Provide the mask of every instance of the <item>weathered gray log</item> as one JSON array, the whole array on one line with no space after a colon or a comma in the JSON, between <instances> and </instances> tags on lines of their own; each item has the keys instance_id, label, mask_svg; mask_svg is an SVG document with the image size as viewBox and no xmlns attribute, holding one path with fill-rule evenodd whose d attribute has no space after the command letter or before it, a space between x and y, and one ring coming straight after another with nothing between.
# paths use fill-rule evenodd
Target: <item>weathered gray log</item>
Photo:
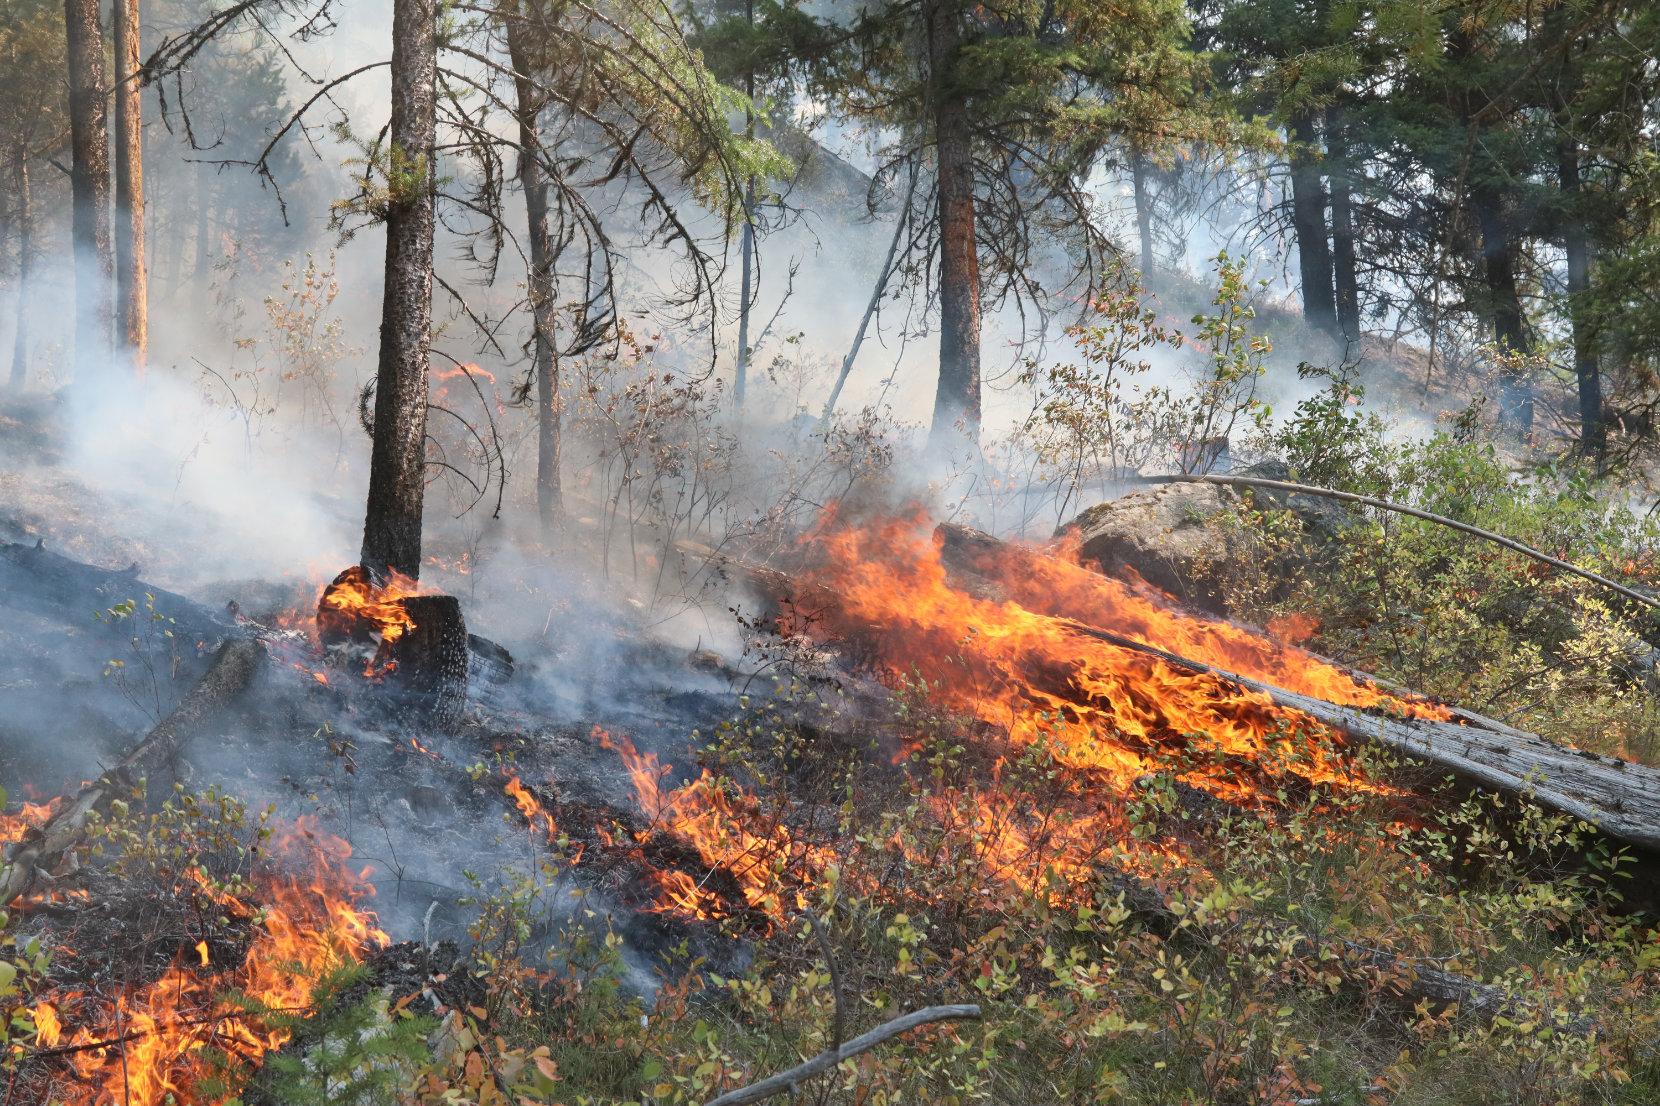
<instances>
[{"instance_id":1,"label":"weathered gray log","mask_svg":"<svg viewBox=\"0 0 1660 1106\"><path fill-rule=\"evenodd\" d=\"M248 686L264 653L260 643L247 638L234 638L222 644L209 668L197 685L116 765L82 788L71 800L13 846L0 873L0 907L6 906L39 884L50 880L50 872L80 839L93 813L106 811L113 800L133 790L139 782L177 756L187 742L195 736Z\"/></svg>"},{"instance_id":2,"label":"weathered gray log","mask_svg":"<svg viewBox=\"0 0 1660 1106\"><path fill-rule=\"evenodd\" d=\"M1076 620L1060 619L1076 633L1159 658L1175 666L1212 675L1269 696L1276 704L1314 718L1349 738L1391 749L1450 773L1462 781L1481 788L1523 797L1592 825L1611 838L1648 853L1660 854L1660 772L1652 767L1568 747L1454 707L1455 722L1409 717L1392 717L1379 712L1340 706L1279 688ZM994 548L1013 557L1043 555L964 528L941 526L947 570L984 591L998 586L979 572L974 557Z\"/></svg>"}]
</instances>

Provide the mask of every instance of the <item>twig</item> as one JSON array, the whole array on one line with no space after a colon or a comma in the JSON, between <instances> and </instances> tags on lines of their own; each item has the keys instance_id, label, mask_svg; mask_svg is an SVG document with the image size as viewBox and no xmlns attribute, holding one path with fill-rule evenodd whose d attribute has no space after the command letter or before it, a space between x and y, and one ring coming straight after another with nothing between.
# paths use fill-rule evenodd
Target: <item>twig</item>
<instances>
[{"instance_id":1,"label":"twig","mask_svg":"<svg viewBox=\"0 0 1660 1106\"><path fill-rule=\"evenodd\" d=\"M840 972L827 932L814 912L809 910L804 913L816 938L830 975L834 1004L834 1017L832 1026L830 1050L839 1049L843 1040L845 1022L843 992Z\"/></svg>"},{"instance_id":2,"label":"twig","mask_svg":"<svg viewBox=\"0 0 1660 1106\"><path fill-rule=\"evenodd\" d=\"M894 1037L926 1024L954 1020L972 1020L981 1017L981 1008L976 1004L928 1006L894 1019L836 1048L826 1051L795 1067L751 1085L727 1093L709 1102L705 1106L740 1106L793 1090L802 1081L821 1073Z\"/></svg>"},{"instance_id":3,"label":"twig","mask_svg":"<svg viewBox=\"0 0 1660 1106\"><path fill-rule=\"evenodd\" d=\"M1494 543L1545 564L1602 586L1647 607L1660 610L1659 599L1488 530L1416 508L1354 493L1278 480L1208 474L1202 475L1143 476L1135 478L1142 483L1203 483L1275 490L1334 499L1398 513L1447 527Z\"/></svg>"}]
</instances>

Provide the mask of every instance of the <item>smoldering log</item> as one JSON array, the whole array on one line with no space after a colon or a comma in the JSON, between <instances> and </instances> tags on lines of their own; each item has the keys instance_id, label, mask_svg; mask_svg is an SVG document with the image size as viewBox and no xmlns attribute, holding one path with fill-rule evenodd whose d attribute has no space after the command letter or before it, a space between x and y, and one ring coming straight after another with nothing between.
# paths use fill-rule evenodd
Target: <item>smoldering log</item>
<instances>
[{"instance_id":1,"label":"smoldering log","mask_svg":"<svg viewBox=\"0 0 1660 1106\"><path fill-rule=\"evenodd\" d=\"M398 601L414 624L390 646L390 657L395 666L386 680L410 718L451 730L459 723L468 692L469 638L458 598L447 595L409 596Z\"/></svg>"},{"instance_id":2,"label":"smoldering log","mask_svg":"<svg viewBox=\"0 0 1660 1106\"><path fill-rule=\"evenodd\" d=\"M221 612L140 578L138 564L122 569L107 569L81 562L47 549L42 541L31 545L19 543L0 544L0 596L7 602L51 617L90 615L94 612L147 594L154 597L157 611L172 619L178 636L209 647L231 637L258 637L272 633L268 628L234 610ZM485 694L505 684L512 676L516 665L510 650L484 636L463 631L469 656L466 670L475 694Z\"/></svg>"},{"instance_id":3,"label":"smoldering log","mask_svg":"<svg viewBox=\"0 0 1660 1106\"><path fill-rule=\"evenodd\" d=\"M1158 658L1172 665L1215 676L1269 696L1277 705L1309 715L1352 740L1375 744L1424 762L1474 786L1524 798L1586 822L1613 839L1648 854L1660 854L1660 771L1648 766L1574 749L1467 711L1454 710L1455 722L1395 717L1378 712L1344 707L1281 689L1084 623L1070 622L1075 633ZM942 543L942 560L955 579L982 594L997 590L995 583L981 574L980 563L988 555L1006 558L1042 556L982 533L946 523L935 530Z\"/></svg>"},{"instance_id":4,"label":"smoldering log","mask_svg":"<svg viewBox=\"0 0 1660 1106\"><path fill-rule=\"evenodd\" d=\"M247 688L265 651L257 641L239 637L222 643L206 674L164 719L116 765L80 791L42 825L30 830L11 850L4 868L0 870L0 906L8 905L38 885L52 880L51 873L80 839L93 813L106 811L113 800L133 790L138 783L177 757L187 742L201 733Z\"/></svg>"}]
</instances>

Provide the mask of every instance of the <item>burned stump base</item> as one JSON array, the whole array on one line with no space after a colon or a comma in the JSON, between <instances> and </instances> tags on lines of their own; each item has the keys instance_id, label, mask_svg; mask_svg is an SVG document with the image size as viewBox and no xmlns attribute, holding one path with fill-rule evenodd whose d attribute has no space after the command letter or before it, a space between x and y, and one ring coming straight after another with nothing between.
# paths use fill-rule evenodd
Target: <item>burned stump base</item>
<instances>
[{"instance_id":1,"label":"burned stump base","mask_svg":"<svg viewBox=\"0 0 1660 1106\"><path fill-rule=\"evenodd\" d=\"M448 595L409 596L397 601L408 613L414 625L393 642L388 652L394 665L385 679L400 712L409 721L451 729L459 724L467 696L469 669L469 638L458 598Z\"/></svg>"}]
</instances>

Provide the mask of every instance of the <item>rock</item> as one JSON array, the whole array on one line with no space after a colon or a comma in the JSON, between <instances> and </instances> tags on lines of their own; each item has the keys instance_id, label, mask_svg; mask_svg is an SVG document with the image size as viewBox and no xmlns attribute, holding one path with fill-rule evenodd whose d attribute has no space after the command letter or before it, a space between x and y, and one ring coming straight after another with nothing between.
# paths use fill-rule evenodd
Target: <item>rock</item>
<instances>
[{"instance_id":1,"label":"rock","mask_svg":"<svg viewBox=\"0 0 1660 1106\"><path fill-rule=\"evenodd\" d=\"M1353 522L1353 512L1343 504L1320 497L1258 489L1243 493L1233 488L1214 484L1187 483L1156 485L1089 508L1057 531L1057 537L1078 534L1081 560L1114 577L1135 573L1185 606L1225 615L1229 612L1223 584L1247 568L1260 569L1267 547L1251 530L1237 524L1248 501L1259 510L1289 512L1301 526L1305 547L1291 562L1275 566L1278 573L1305 573L1329 566L1329 554L1342 531ZM1284 464L1269 460L1240 471L1239 475L1275 480L1291 478Z\"/></svg>"},{"instance_id":2,"label":"rock","mask_svg":"<svg viewBox=\"0 0 1660 1106\"><path fill-rule=\"evenodd\" d=\"M1238 512L1242 499L1230 488L1206 484L1171 484L1157 486L1091 507L1058 530L1057 537L1076 534L1080 542L1080 559L1108 575L1123 576L1130 570L1185 605L1221 612L1226 604L1218 585L1225 572L1233 543L1226 521Z\"/></svg>"}]
</instances>

